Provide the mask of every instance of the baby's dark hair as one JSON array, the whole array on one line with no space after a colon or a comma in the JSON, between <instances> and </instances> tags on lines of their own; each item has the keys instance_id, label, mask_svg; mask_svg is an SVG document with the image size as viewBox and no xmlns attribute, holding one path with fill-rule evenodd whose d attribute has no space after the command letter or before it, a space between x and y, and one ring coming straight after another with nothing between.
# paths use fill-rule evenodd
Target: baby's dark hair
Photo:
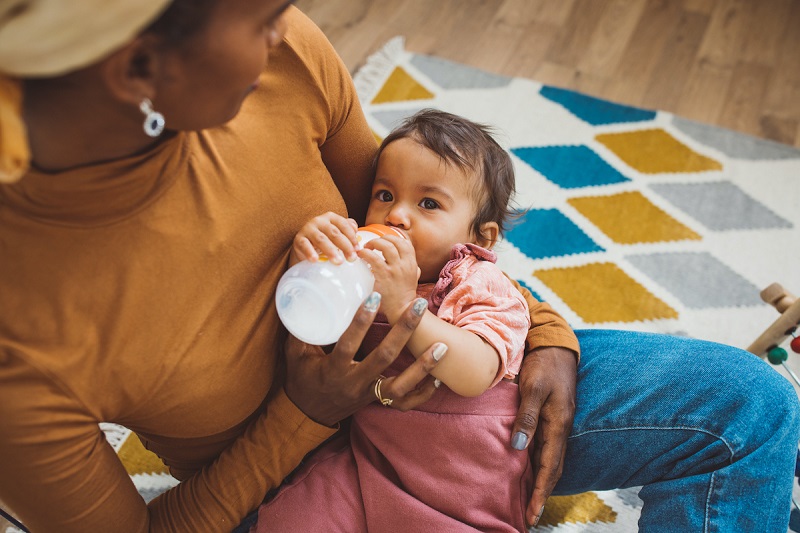
<instances>
[{"instance_id":1,"label":"baby's dark hair","mask_svg":"<svg viewBox=\"0 0 800 533\"><path fill-rule=\"evenodd\" d=\"M435 109L423 109L405 120L384 139L379 148L372 170L377 171L377 162L386 146L392 142L404 138L411 138L436 154L447 164L453 164L465 171L469 171L478 177L474 193L478 210L471 223L472 235L481 236L481 226L487 222L497 222L500 237L506 229L509 221L517 212L509 205L515 190L515 177L513 164L509 155L492 137L492 130L489 126L473 122L463 117Z\"/></svg>"}]
</instances>

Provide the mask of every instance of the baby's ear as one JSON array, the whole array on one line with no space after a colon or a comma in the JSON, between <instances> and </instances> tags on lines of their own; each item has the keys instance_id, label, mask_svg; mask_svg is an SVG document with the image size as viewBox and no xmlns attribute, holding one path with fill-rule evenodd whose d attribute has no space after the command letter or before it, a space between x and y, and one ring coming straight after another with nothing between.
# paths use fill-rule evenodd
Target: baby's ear
<instances>
[{"instance_id":1,"label":"baby's ear","mask_svg":"<svg viewBox=\"0 0 800 533\"><path fill-rule=\"evenodd\" d=\"M476 237L476 244L486 249L492 249L494 245L495 245L499 235L499 225L495 222L492 221L481 224L479 233Z\"/></svg>"}]
</instances>

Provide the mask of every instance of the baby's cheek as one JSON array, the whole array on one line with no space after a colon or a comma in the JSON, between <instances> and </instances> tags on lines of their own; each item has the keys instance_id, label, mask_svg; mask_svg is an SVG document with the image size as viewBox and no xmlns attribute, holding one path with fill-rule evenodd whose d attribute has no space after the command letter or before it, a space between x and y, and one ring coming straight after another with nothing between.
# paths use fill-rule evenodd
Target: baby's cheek
<instances>
[{"instance_id":1,"label":"baby's cheek","mask_svg":"<svg viewBox=\"0 0 800 533\"><path fill-rule=\"evenodd\" d=\"M384 218L379 209L375 207L376 200L373 198L370 202L366 216L365 221L365 225L374 224L384 224L385 222Z\"/></svg>"}]
</instances>

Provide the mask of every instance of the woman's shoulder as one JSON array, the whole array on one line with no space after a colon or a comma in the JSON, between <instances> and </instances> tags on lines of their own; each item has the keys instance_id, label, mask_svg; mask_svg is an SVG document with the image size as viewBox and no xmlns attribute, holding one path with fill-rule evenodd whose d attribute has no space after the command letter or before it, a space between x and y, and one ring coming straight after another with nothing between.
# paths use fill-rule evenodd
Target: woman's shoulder
<instances>
[{"instance_id":1,"label":"woman's shoulder","mask_svg":"<svg viewBox=\"0 0 800 533\"><path fill-rule=\"evenodd\" d=\"M357 98L350 75L337 53L320 28L296 7L290 6L286 12L287 29L283 42L270 53L267 64L260 79L262 83L247 104L247 109L255 109L260 116L273 113L269 106L278 106L281 111L287 109L304 109L304 113L293 113L306 119L313 116L315 129L320 129L324 139L330 131L336 131L348 115L350 109ZM285 117L286 113L278 113Z\"/></svg>"},{"instance_id":2,"label":"woman's shoulder","mask_svg":"<svg viewBox=\"0 0 800 533\"><path fill-rule=\"evenodd\" d=\"M285 20L287 25L287 29L285 39L293 45L298 45L311 46L329 42L319 27L304 13L294 5L288 7L285 13Z\"/></svg>"},{"instance_id":3,"label":"woman's shoulder","mask_svg":"<svg viewBox=\"0 0 800 533\"><path fill-rule=\"evenodd\" d=\"M340 60L338 55L330 42L320 28L304 13L294 6L290 6L287 10L286 15L287 31L283 42L284 47L294 55L304 64L312 70L333 68L338 69L340 65Z\"/></svg>"}]
</instances>

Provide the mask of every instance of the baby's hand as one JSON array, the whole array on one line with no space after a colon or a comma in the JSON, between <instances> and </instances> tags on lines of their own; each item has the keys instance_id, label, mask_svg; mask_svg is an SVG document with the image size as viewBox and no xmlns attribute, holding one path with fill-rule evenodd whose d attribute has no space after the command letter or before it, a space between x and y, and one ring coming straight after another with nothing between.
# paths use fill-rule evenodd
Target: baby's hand
<instances>
[{"instance_id":1,"label":"baby's hand","mask_svg":"<svg viewBox=\"0 0 800 533\"><path fill-rule=\"evenodd\" d=\"M376 282L375 290L381 294L381 310L386 316L390 324L394 324L399 318L410 302L416 299L416 290L420 272L417 263L414 249L410 241L394 235L388 235L381 238L369 241L358 255L367 262L370 266ZM382 252L382 258L376 251Z\"/></svg>"},{"instance_id":2,"label":"baby's hand","mask_svg":"<svg viewBox=\"0 0 800 533\"><path fill-rule=\"evenodd\" d=\"M358 224L352 219L348 219L330 211L314 218L305 224L297 234L294 240L290 258L290 266L304 259L313 262L319 260L321 255L327 256L329 260L335 264L341 264L345 258L349 261L357 259L356 248L358 242L357 235Z\"/></svg>"}]
</instances>

